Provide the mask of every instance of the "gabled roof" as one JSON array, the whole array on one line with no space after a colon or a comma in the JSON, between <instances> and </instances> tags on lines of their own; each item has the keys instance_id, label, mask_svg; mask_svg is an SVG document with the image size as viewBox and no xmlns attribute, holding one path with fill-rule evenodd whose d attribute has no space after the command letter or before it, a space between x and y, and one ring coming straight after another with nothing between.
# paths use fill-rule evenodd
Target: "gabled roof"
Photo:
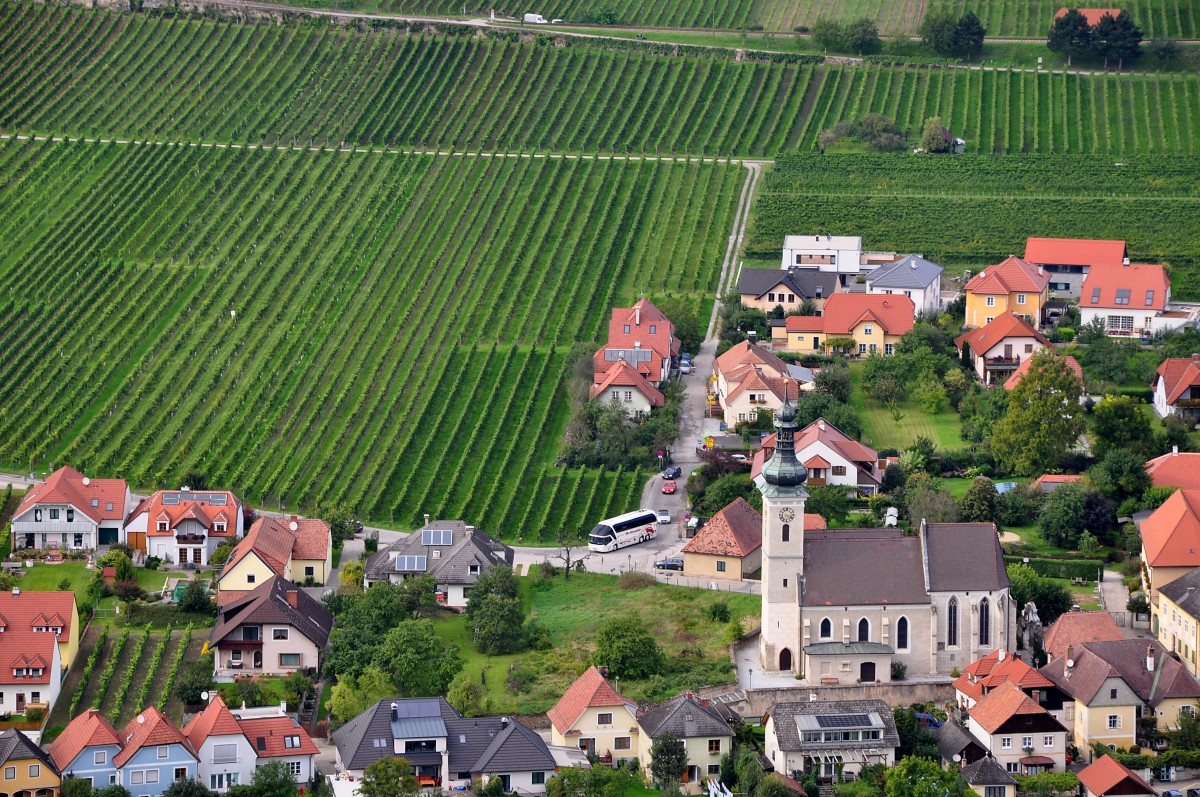
<instances>
[{"instance_id":1,"label":"gabled roof","mask_svg":"<svg viewBox=\"0 0 1200 797\"><path fill-rule=\"evenodd\" d=\"M959 772L959 776L968 784L974 786L1003 786L1016 785L1015 779L989 754L975 762L964 767Z\"/></svg>"},{"instance_id":2,"label":"gabled roof","mask_svg":"<svg viewBox=\"0 0 1200 797\"><path fill-rule=\"evenodd\" d=\"M238 730L247 739L258 758L272 758L319 754L319 750L307 732L289 716L235 719ZM287 737L292 737L296 740L294 746L288 747Z\"/></svg>"},{"instance_id":3,"label":"gabled roof","mask_svg":"<svg viewBox=\"0 0 1200 797\"><path fill-rule=\"evenodd\" d=\"M385 698L376 702L333 732L331 738L339 753L343 766L349 770L361 770L378 760L393 756L393 733L392 706L396 706L398 715L406 720L425 719L441 723L443 732L453 720L461 720L462 716L442 697L423 697L419 698Z\"/></svg>"},{"instance_id":4,"label":"gabled roof","mask_svg":"<svg viewBox=\"0 0 1200 797\"><path fill-rule=\"evenodd\" d=\"M1061 615L1044 633L1043 648L1052 660L1066 655L1071 646L1092 642L1124 640L1124 636L1109 613L1105 611L1090 611L1086 612L1068 612Z\"/></svg>"},{"instance_id":5,"label":"gabled roof","mask_svg":"<svg viewBox=\"0 0 1200 797\"><path fill-rule=\"evenodd\" d=\"M39 504L69 504L96 523L113 520L120 521L124 519L126 508L125 503L128 490L126 481L122 479L91 479L69 467L62 467L52 473L45 481L30 488L13 516L18 516Z\"/></svg>"},{"instance_id":6,"label":"gabled roof","mask_svg":"<svg viewBox=\"0 0 1200 797\"><path fill-rule=\"evenodd\" d=\"M680 351L680 342L674 335L674 324L648 299L642 298L628 308L612 308L609 326L607 348L634 348L636 344L643 348L652 348L663 360ZM628 334L624 331L626 326L630 327ZM649 330L652 325L655 331Z\"/></svg>"},{"instance_id":7,"label":"gabled roof","mask_svg":"<svg viewBox=\"0 0 1200 797\"><path fill-rule=\"evenodd\" d=\"M727 403L734 401L737 397L746 392L769 392L781 405L784 399L786 391L793 399L798 391L795 385L789 386L788 380L752 369L747 369L745 373L729 391L725 399Z\"/></svg>"},{"instance_id":8,"label":"gabled roof","mask_svg":"<svg viewBox=\"0 0 1200 797\"><path fill-rule=\"evenodd\" d=\"M1084 482L1088 482L1088 476L1081 474L1043 474L1029 483L1029 489L1038 492L1051 492L1060 485ZM1028 362L1032 362L1032 357Z\"/></svg>"},{"instance_id":9,"label":"gabled roof","mask_svg":"<svg viewBox=\"0 0 1200 797\"><path fill-rule=\"evenodd\" d=\"M1181 611L1185 612L1193 618L1200 618L1200 568L1196 568L1165 585L1159 588L1159 593L1167 598L1177 605Z\"/></svg>"},{"instance_id":10,"label":"gabled roof","mask_svg":"<svg viewBox=\"0 0 1200 797\"><path fill-rule=\"evenodd\" d=\"M494 566L512 567L515 555L513 549L460 520L432 520L423 527L387 546L368 558L365 569L366 578L373 580L384 579L397 572L396 566L397 556L423 557L415 562L426 568L425 572L431 573L439 585L474 583L482 573ZM471 572L472 565L477 568L476 574Z\"/></svg>"},{"instance_id":11,"label":"gabled roof","mask_svg":"<svg viewBox=\"0 0 1200 797\"><path fill-rule=\"evenodd\" d=\"M230 572L241 561L253 553L278 576L288 576L287 567L291 559L322 560L329 555L331 548L330 527L322 520L292 516L292 518L260 517L234 549L222 572L222 576Z\"/></svg>"},{"instance_id":12,"label":"gabled roof","mask_svg":"<svg viewBox=\"0 0 1200 797\"><path fill-rule=\"evenodd\" d=\"M651 739L657 738L665 733L670 732L680 739L703 737L732 736L732 731L726 720L710 701L697 699L690 693L684 693L642 713L638 718L638 724Z\"/></svg>"},{"instance_id":13,"label":"gabled roof","mask_svg":"<svg viewBox=\"0 0 1200 797\"><path fill-rule=\"evenodd\" d=\"M1120 266L1127 254L1126 241L1112 240L1049 238L1029 237L1027 241L1024 259L1031 264L1047 265L1103 266L1107 265ZM1065 13L1066 9L1061 9L1056 18ZM1083 10L1085 15L1093 9Z\"/></svg>"},{"instance_id":14,"label":"gabled roof","mask_svg":"<svg viewBox=\"0 0 1200 797\"><path fill-rule=\"evenodd\" d=\"M941 266L916 255L909 254L894 263L882 265L867 275L866 280L869 289L880 288L911 289L926 289L939 279L944 270Z\"/></svg>"},{"instance_id":15,"label":"gabled roof","mask_svg":"<svg viewBox=\"0 0 1200 797\"><path fill-rule=\"evenodd\" d=\"M1076 774L1080 782L1088 792L1096 797L1104 797L1108 795L1143 795L1153 797L1157 793L1137 775L1109 755L1104 755Z\"/></svg>"},{"instance_id":16,"label":"gabled roof","mask_svg":"<svg viewBox=\"0 0 1200 797\"><path fill-rule=\"evenodd\" d=\"M491 742L470 769L471 773L522 772L554 770L555 762L544 741L535 731L514 720L502 718L500 731L493 737Z\"/></svg>"},{"instance_id":17,"label":"gabled roof","mask_svg":"<svg viewBox=\"0 0 1200 797\"><path fill-rule=\"evenodd\" d=\"M965 286L965 292L980 295L1004 295L1021 292L1032 293L1039 293L1045 289L1050 281L1050 276L1036 266L1011 255L999 264L986 267L968 281Z\"/></svg>"},{"instance_id":18,"label":"gabled roof","mask_svg":"<svg viewBox=\"0 0 1200 797\"><path fill-rule=\"evenodd\" d=\"M214 644L218 644L245 624L286 624L295 629L320 649L326 646L333 623L333 616L324 605L306 592L283 578L274 575L271 579L245 594L220 607L218 621L209 640Z\"/></svg>"},{"instance_id":19,"label":"gabled roof","mask_svg":"<svg viewBox=\"0 0 1200 797\"><path fill-rule=\"evenodd\" d=\"M75 612L73 592L11 592L0 592L0 626L4 627L0 635L0 684L48 684L60 674L53 671L53 662L60 639L68 639ZM34 627L46 627L60 625L63 629L63 637L52 633L34 631ZM13 668L42 670L39 676L24 675L19 677L14 675Z\"/></svg>"},{"instance_id":20,"label":"gabled roof","mask_svg":"<svg viewBox=\"0 0 1200 797\"><path fill-rule=\"evenodd\" d=\"M1156 377L1153 387L1157 387L1158 378L1163 381L1163 386L1167 399L1167 404L1172 405L1186 392L1189 387L1200 386L1200 355L1194 355L1189 358L1170 358L1163 361L1156 370Z\"/></svg>"},{"instance_id":21,"label":"gabled roof","mask_svg":"<svg viewBox=\"0 0 1200 797\"><path fill-rule=\"evenodd\" d=\"M146 531L149 536L173 536L175 527L184 520L196 520L212 535L232 538L236 536L239 516L242 511L240 501L232 492L219 490L159 490L139 502L129 515L126 524L144 514L149 516ZM161 532L156 529L158 521L167 521L168 530ZM216 523L224 523L224 532L215 531Z\"/></svg>"},{"instance_id":22,"label":"gabled roof","mask_svg":"<svg viewBox=\"0 0 1200 797\"><path fill-rule=\"evenodd\" d=\"M789 373L787 363L761 345L747 340L734 345L714 360L714 369L728 380L737 380L744 376L748 371L756 368L768 373L772 376L783 377Z\"/></svg>"},{"instance_id":23,"label":"gabled roof","mask_svg":"<svg viewBox=\"0 0 1200 797\"><path fill-rule=\"evenodd\" d=\"M1141 522L1140 529L1146 561L1152 567L1200 567L1200 490L1181 489L1174 493L1148 517Z\"/></svg>"},{"instance_id":24,"label":"gabled roof","mask_svg":"<svg viewBox=\"0 0 1200 797\"><path fill-rule=\"evenodd\" d=\"M1031 357L1020 364L1020 365L1005 382L1003 386L1005 390L1013 390L1030 369L1033 358ZM1064 358L1069 368L1077 377L1082 383L1084 379L1082 366L1079 363L1073 356L1067 355Z\"/></svg>"},{"instance_id":25,"label":"gabled roof","mask_svg":"<svg viewBox=\"0 0 1200 797\"><path fill-rule=\"evenodd\" d=\"M117 732L98 709L89 708L72 719L57 738L48 746L47 751L60 771L65 771L86 748L95 746L120 745Z\"/></svg>"},{"instance_id":26,"label":"gabled roof","mask_svg":"<svg viewBox=\"0 0 1200 797\"><path fill-rule=\"evenodd\" d=\"M772 268L743 268L739 275L737 291L741 295L760 299L781 285L801 299L811 299L826 298L837 292L838 276L833 272L825 272L812 268L793 268L788 269Z\"/></svg>"},{"instance_id":27,"label":"gabled roof","mask_svg":"<svg viewBox=\"0 0 1200 797\"><path fill-rule=\"evenodd\" d=\"M911 331L914 325L915 305L911 299L903 295L840 293L828 298L823 309L824 331L826 335L849 335L861 322L875 322L889 335L899 336Z\"/></svg>"},{"instance_id":28,"label":"gabled roof","mask_svg":"<svg viewBox=\"0 0 1200 797\"><path fill-rule=\"evenodd\" d=\"M203 710L197 714L183 727L183 734L190 742L194 750L199 751L206 739L210 736L241 735L242 731L233 715L229 710L221 696L218 692Z\"/></svg>"},{"instance_id":29,"label":"gabled roof","mask_svg":"<svg viewBox=\"0 0 1200 797\"><path fill-rule=\"evenodd\" d=\"M0 733L0 766L19 761L38 761L56 775L60 774L59 770L49 755L18 729L11 728Z\"/></svg>"},{"instance_id":30,"label":"gabled roof","mask_svg":"<svg viewBox=\"0 0 1200 797\"><path fill-rule=\"evenodd\" d=\"M1054 684L1028 664L1007 651L999 649L967 665L954 683L955 689L975 700L981 699L984 694L1004 683L1012 683L1022 690L1051 688Z\"/></svg>"},{"instance_id":31,"label":"gabled roof","mask_svg":"<svg viewBox=\"0 0 1200 797\"><path fill-rule=\"evenodd\" d=\"M185 736L153 705L145 709L125 726L118 735L124 748L112 758L114 767L121 768L139 751L145 747L178 744L194 758L195 754Z\"/></svg>"},{"instance_id":32,"label":"gabled roof","mask_svg":"<svg viewBox=\"0 0 1200 797\"><path fill-rule=\"evenodd\" d=\"M1153 707L1167 699L1194 699L1200 696L1200 686L1181 663L1174 659L1161 644L1154 640L1135 638L1101 642L1086 643L1070 647L1067 655L1054 660L1042 668L1041 672L1065 692L1086 705L1090 704L1107 679L1115 677L1124 681L1139 698ZM1148 670L1146 666L1147 657L1154 660L1154 670ZM1074 667L1067 667L1067 660L1074 661Z\"/></svg>"},{"instance_id":33,"label":"gabled roof","mask_svg":"<svg viewBox=\"0 0 1200 797\"><path fill-rule=\"evenodd\" d=\"M1044 346L1050 346L1049 341L1027 322L1010 311L1006 310L983 327L973 329L955 338L955 345L960 351L966 343L977 356L984 356L1007 339L1014 338L1032 338Z\"/></svg>"},{"instance_id":34,"label":"gabled roof","mask_svg":"<svg viewBox=\"0 0 1200 797\"><path fill-rule=\"evenodd\" d=\"M664 405L665 399L663 393L656 388L626 360L620 360L615 366L602 373L598 373L599 381L593 384L590 390L590 397L594 399L607 394L609 390L615 387L634 389L644 396L653 407L660 407Z\"/></svg>"},{"instance_id":35,"label":"gabled roof","mask_svg":"<svg viewBox=\"0 0 1200 797\"><path fill-rule=\"evenodd\" d=\"M1090 27L1095 27L1105 15L1110 15L1115 18L1120 13L1120 9L1112 8L1105 9L1097 8L1079 8L1080 13L1082 14ZM1058 10L1055 15L1056 20L1066 15L1068 11L1068 7L1063 7Z\"/></svg>"},{"instance_id":36,"label":"gabled roof","mask_svg":"<svg viewBox=\"0 0 1200 797\"><path fill-rule=\"evenodd\" d=\"M949 762L954 760L954 756L958 755L965 760L970 760L975 755L964 755L964 751L973 746L976 750L976 755L981 756L987 753L986 747L980 744L971 733L955 721L951 719L944 723L937 731L937 742L940 756L944 761Z\"/></svg>"},{"instance_id":37,"label":"gabled roof","mask_svg":"<svg viewBox=\"0 0 1200 797\"><path fill-rule=\"evenodd\" d=\"M809 447L818 442L841 454L847 461L857 463L869 463L872 467L878 462L878 453L873 449L855 440L822 417L795 433L794 447L798 457Z\"/></svg>"},{"instance_id":38,"label":"gabled roof","mask_svg":"<svg viewBox=\"0 0 1200 797\"><path fill-rule=\"evenodd\" d=\"M554 727L563 735L569 732L588 707L628 707L636 710L636 703L616 692L594 664L588 668L567 690L547 715Z\"/></svg>"},{"instance_id":39,"label":"gabled roof","mask_svg":"<svg viewBox=\"0 0 1200 797\"><path fill-rule=\"evenodd\" d=\"M742 558L760 548L762 543L762 519L760 513L740 495L710 519L682 549L683 553L714 555Z\"/></svg>"},{"instance_id":40,"label":"gabled roof","mask_svg":"<svg viewBox=\"0 0 1200 797\"><path fill-rule=\"evenodd\" d=\"M850 727L878 727L881 731L881 739L858 743L850 742L839 743L837 749L855 749L860 747L893 748L900 744L892 710L884 701L877 699L839 701L811 701L776 703L768 709L767 716L771 717L779 749L791 752L814 749L812 743L804 744L799 730L801 725L819 724L817 717L849 718L855 725Z\"/></svg>"},{"instance_id":41,"label":"gabled roof","mask_svg":"<svg viewBox=\"0 0 1200 797\"><path fill-rule=\"evenodd\" d=\"M1165 310L1167 293L1170 289L1170 282L1163 267L1155 264L1129 264L1091 267L1082 284L1079 303L1080 309L1095 308L1131 310ZM1118 302L1117 293L1120 289L1127 292L1122 302Z\"/></svg>"},{"instance_id":42,"label":"gabled roof","mask_svg":"<svg viewBox=\"0 0 1200 797\"><path fill-rule=\"evenodd\" d=\"M1146 463L1146 470L1155 486L1166 486L1200 490L1200 453L1186 452L1172 452L1153 459Z\"/></svg>"},{"instance_id":43,"label":"gabled roof","mask_svg":"<svg viewBox=\"0 0 1200 797\"><path fill-rule=\"evenodd\" d=\"M1010 719L1018 715L1043 715L1050 717L1048 712L1011 682L1005 682L983 696L971 709L970 716L989 734L995 733Z\"/></svg>"}]
</instances>

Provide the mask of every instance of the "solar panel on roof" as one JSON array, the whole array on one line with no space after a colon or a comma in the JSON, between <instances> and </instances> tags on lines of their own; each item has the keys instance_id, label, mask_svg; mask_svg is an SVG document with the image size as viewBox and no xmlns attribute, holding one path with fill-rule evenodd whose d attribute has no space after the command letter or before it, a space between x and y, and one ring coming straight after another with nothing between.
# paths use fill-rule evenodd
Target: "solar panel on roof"
<instances>
[{"instance_id":1,"label":"solar panel on roof","mask_svg":"<svg viewBox=\"0 0 1200 797\"><path fill-rule=\"evenodd\" d=\"M867 714L848 714L846 715L818 715L817 718L818 723L821 728L837 728L870 727L872 724Z\"/></svg>"},{"instance_id":2,"label":"solar panel on roof","mask_svg":"<svg viewBox=\"0 0 1200 797\"><path fill-rule=\"evenodd\" d=\"M441 716L440 702L435 699L411 699L396 702L396 715L397 719Z\"/></svg>"},{"instance_id":3,"label":"solar panel on roof","mask_svg":"<svg viewBox=\"0 0 1200 797\"><path fill-rule=\"evenodd\" d=\"M215 506L222 506L227 505L228 496L223 493L216 493L209 496L210 503Z\"/></svg>"},{"instance_id":4,"label":"solar panel on roof","mask_svg":"<svg viewBox=\"0 0 1200 797\"><path fill-rule=\"evenodd\" d=\"M427 557L422 555L421 556L411 555L401 555L396 558L396 570L402 572L424 572L427 568Z\"/></svg>"},{"instance_id":5,"label":"solar panel on roof","mask_svg":"<svg viewBox=\"0 0 1200 797\"><path fill-rule=\"evenodd\" d=\"M162 497L162 503L165 505L178 505L180 500L179 493L173 492L165 492Z\"/></svg>"},{"instance_id":6,"label":"solar panel on roof","mask_svg":"<svg viewBox=\"0 0 1200 797\"><path fill-rule=\"evenodd\" d=\"M422 531L422 544L428 546L448 546L452 544L453 534L452 530L438 529L428 529Z\"/></svg>"}]
</instances>

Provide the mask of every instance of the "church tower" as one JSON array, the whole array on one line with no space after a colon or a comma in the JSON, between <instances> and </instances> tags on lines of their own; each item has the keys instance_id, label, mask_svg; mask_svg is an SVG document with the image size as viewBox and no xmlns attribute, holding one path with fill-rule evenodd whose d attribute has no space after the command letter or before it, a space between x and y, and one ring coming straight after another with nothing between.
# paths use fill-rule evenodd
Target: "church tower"
<instances>
[{"instance_id":1,"label":"church tower","mask_svg":"<svg viewBox=\"0 0 1200 797\"><path fill-rule=\"evenodd\" d=\"M806 468L798 461L795 450L796 408L785 395L785 401L775 415L776 446L770 459L764 463L755 483L762 495L762 609L760 639L760 664L764 671L796 671L800 665L800 592L802 588L804 547L804 507L808 494L804 486L807 476Z\"/></svg>"}]
</instances>

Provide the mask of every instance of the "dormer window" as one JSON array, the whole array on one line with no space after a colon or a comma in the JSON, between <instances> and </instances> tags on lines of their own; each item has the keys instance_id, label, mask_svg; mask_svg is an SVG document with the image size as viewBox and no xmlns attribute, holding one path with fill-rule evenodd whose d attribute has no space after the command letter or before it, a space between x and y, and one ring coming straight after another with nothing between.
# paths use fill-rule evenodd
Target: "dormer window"
<instances>
[{"instance_id":1,"label":"dormer window","mask_svg":"<svg viewBox=\"0 0 1200 797\"><path fill-rule=\"evenodd\" d=\"M470 564L468 570L470 575L479 575L480 571L480 566L477 564Z\"/></svg>"},{"instance_id":2,"label":"dormer window","mask_svg":"<svg viewBox=\"0 0 1200 797\"><path fill-rule=\"evenodd\" d=\"M1098 304L1100 300L1101 289L1099 287L1095 287L1092 292L1091 303L1094 304Z\"/></svg>"},{"instance_id":3,"label":"dormer window","mask_svg":"<svg viewBox=\"0 0 1200 797\"><path fill-rule=\"evenodd\" d=\"M1154 302L1155 291L1151 289L1146 291L1145 306L1149 307L1153 306Z\"/></svg>"},{"instance_id":4,"label":"dormer window","mask_svg":"<svg viewBox=\"0 0 1200 797\"><path fill-rule=\"evenodd\" d=\"M1117 289L1114 301L1114 305L1128 305L1130 302L1130 298L1131 290L1127 288L1125 289Z\"/></svg>"},{"instance_id":5,"label":"dormer window","mask_svg":"<svg viewBox=\"0 0 1200 797\"><path fill-rule=\"evenodd\" d=\"M216 533L221 534L225 533L226 529L226 524L222 522L214 524L214 528Z\"/></svg>"},{"instance_id":6,"label":"dormer window","mask_svg":"<svg viewBox=\"0 0 1200 797\"><path fill-rule=\"evenodd\" d=\"M113 502L109 501L107 502L106 503L106 511L110 511L109 512L113 511L114 506Z\"/></svg>"},{"instance_id":7,"label":"dormer window","mask_svg":"<svg viewBox=\"0 0 1200 797\"><path fill-rule=\"evenodd\" d=\"M439 559L442 552L438 549L434 549L432 552L432 558L435 559Z\"/></svg>"},{"instance_id":8,"label":"dormer window","mask_svg":"<svg viewBox=\"0 0 1200 797\"><path fill-rule=\"evenodd\" d=\"M285 736L285 749L300 749L300 737L297 735Z\"/></svg>"},{"instance_id":9,"label":"dormer window","mask_svg":"<svg viewBox=\"0 0 1200 797\"><path fill-rule=\"evenodd\" d=\"M30 674L34 677L41 677L43 673L43 668L35 668L30 671Z\"/></svg>"},{"instance_id":10,"label":"dormer window","mask_svg":"<svg viewBox=\"0 0 1200 797\"><path fill-rule=\"evenodd\" d=\"M168 529L168 525L167 521L157 521L156 530L160 532L166 532Z\"/></svg>"}]
</instances>

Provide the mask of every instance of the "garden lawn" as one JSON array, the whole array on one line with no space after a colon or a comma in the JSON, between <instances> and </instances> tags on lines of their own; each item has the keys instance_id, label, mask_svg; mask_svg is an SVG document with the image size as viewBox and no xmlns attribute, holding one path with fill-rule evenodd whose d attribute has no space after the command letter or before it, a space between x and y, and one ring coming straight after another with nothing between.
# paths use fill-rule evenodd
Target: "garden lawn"
<instances>
[{"instance_id":1,"label":"garden lawn","mask_svg":"<svg viewBox=\"0 0 1200 797\"><path fill-rule=\"evenodd\" d=\"M951 450L964 448L965 444L961 438L961 420L957 413L949 408L937 415L931 415L925 412L911 400L906 400L899 405L901 417L897 422L889 409L879 402L867 396L861 385L863 363L856 362L849 364L854 384L851 404L863 421L863 442L877 449L905 449L913 445L920 435L933 440L938 450Z\"/></svg>"},{"instance_id":2,"label":"garden lawn","mask_svg":"<svg viewBox=\"0 0 1200 797\"><path fill-rule=\"evenodd\" d=\"M31 568L26 568L18 583L21 591L57 591L62 580L66 578L70 580L71 588L77 595L77 600L82 598L91 579L91 572L84 561L72 560L53 565L39 562Z\"/></svg>"},{"instance_id":3,"label":"garden lawn","mask_svg":"<svg viewBox=\"0 0 1200 797\"><path fill-rule=\"evenodd\" d=\"M973 477L957 477L953 478L938 478L938 484L942 487L946 489L957 499L961 500L969 489L973 481ZM1005 476L992 478L993 483L1010 482L1015 482L1021 484L1028 484L1030 480L1028 477L1009 477Z\"/></svg>"}]
</instances>

